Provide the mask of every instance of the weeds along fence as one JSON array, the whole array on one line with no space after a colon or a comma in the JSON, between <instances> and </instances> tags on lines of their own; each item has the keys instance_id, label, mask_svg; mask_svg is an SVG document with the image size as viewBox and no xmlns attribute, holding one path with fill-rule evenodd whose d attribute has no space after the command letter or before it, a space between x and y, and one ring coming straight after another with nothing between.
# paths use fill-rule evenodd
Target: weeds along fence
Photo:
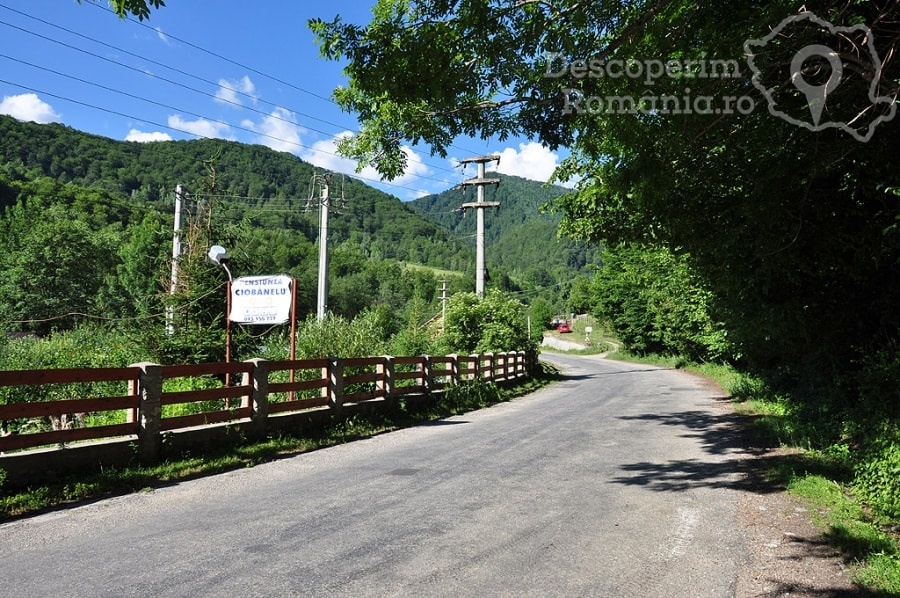
<instances>
[{"instance_id":1,"label":"weeds along fence","mask_svg":"<svg viewBox=\"0 0 900 598\"><path fill-rule=\"evenodd\" d=\"M204 450L242 438L262 438L271 432L314 429L332 421L334 417L394 408L401 398L405 401L426 401L449 386L467 381L510 382L529 375L537 361L535 355L524 351L472 355L342 358L272 361L257 359L241 362L182 365L135 364L129 367L107 368L0 371L0 468L6 472L6 485L23 485L58 475L132 463L150 465L185 451Z\"/></svg>"}]
</instances>

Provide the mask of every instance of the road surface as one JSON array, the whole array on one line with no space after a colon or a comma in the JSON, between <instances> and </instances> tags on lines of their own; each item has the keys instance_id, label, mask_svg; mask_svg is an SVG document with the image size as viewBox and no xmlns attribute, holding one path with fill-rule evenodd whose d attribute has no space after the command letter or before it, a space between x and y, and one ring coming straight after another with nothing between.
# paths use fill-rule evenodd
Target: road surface
<instances>
[{"instance_id":1,"label":"road surface","mask_svg":"<svg viewBox=\"0 0 900 598\"><path fill-rule=\"evenodd\" d=\"M697 378L681 372L590 357L551 355L545 357L565 367L567 379L512 403L242 470L0 524L0 594L12 596L521 596L699 597L734 596L737 572L747 557L744 535L735 518L740 484L740 450L717 394Z\"/></svg>"}]
</instances>

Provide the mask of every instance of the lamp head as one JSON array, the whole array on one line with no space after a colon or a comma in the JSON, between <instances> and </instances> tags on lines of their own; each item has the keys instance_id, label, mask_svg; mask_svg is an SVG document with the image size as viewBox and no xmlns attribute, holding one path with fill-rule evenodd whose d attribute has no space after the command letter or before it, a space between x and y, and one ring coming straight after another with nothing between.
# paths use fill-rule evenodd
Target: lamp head
<instances>
[{"instance_id":1,"label":"lamp head","mask_svg":"<svg viewBox=\"0 0 900 598\"><path fill-rule=\"evenodd\" d=\"M227 252L225 248L219 245L213 245L208 252L208 256L210 260L214 263L218 265L224 265L228 260Z\"/></svg>"}]
</instances>

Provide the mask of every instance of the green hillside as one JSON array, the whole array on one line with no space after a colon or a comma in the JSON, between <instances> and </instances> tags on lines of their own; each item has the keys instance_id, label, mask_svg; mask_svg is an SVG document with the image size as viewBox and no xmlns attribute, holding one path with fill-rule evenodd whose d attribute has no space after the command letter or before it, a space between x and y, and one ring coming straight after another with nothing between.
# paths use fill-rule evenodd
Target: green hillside
<instances>
[{"instance_id":1,"label":"green hillside","mask_svg":"<svg viewBox=\"0 0 900 598\"><path fill-rule=\"evenodd\" d=\"M101 189L117 199L152 208L165 216L173 212L173 189L182 183L190 194L205 192L218 197L223 218L235 222L245 219L253 226L302 232L310 242L318 237L316 210L306 211L315 168L290 154L261 147L220 140L200 140L147 143L125 142L83 133L58 124L38 125L0 115L0 166L10 179L27 173L82 187ZM443 229L423 218L398 199L348 177L336 176L332 182L332 197L344 197L330 221L330 238L337 244L348 241L356 244L367 255L402 260L462 272L474 262L474 250L453 240ZM8 205L16 199L0 192L0 205Z\"/></svg>"},{"instance_id":2,"label":"green hillside","mask_svg":"<svg viewBox=\"0 0 900 598\"><path fill-rule=\"evenodd\" d=\"M85 133L58 124L38 125L0 115L0 326L7 331L44 333L73 327L85 318L116 322L131 318L160 318L171 302L170 283L175 186L185 189L182 273L179 285L180 300L213 313L220 298L208 293L224 275L205 259L205 248L218 243L229 250L233 275L284 273L297 277L299 314L315 313L318 263L318 200L323 173L291 154L223 140L172 141L149 143L124 142ZM330 175L331 212L328 310L349 318L371 308L384 309L393 328L440 312L439 289L445 280L449 293L474 289L474 214L465 215L456 208L475 196L456 189L408 203L343 175ZM541 211L541 206L566 190L504 175L501 184L488 190L488 200L502 202L500 210L486 214L488 286L513 291L528 304L539 297L561 308L574 280L598 263L597 248L556 237L558 217Z\"/></svg>"},{"instance_id":3,"label":"green hillside","mask_svg":"<svg viewBox=\"0 0 900 598\"><path fill-rule=\"evenodd\" d=\"M48 332L68 329L87 319L107 322L150 321L155 329L172 302L212 313L221 313L221 295L209 292L224 281L224 272L209 263L204 252L211 244L228 248L233 276L284 273L298 278L298 316L316 312L319 222L317 205L324 173L288 153L221 140L176 141L138 144L86 134L61 125L38 125L0 116L0 327L9 332ZM415 319L425 319L440 311L438 290L445 279L450 293L474 289L474 248L396 198L348 177L332 175L329 184L332 209L329 224L329 311L350 318L369 308L381 309L393 329ZM170 283L175 186L184 186L181 274L177 294L170 293Z\"/></svg>"},{"instance_id":4,"label":"green hillside","mask_svg":"<svg viewBox=\"0 0 900 598\"><path fill-rule=\"evenodd\" d=\"M559 186L547 186L541 183L513 176L492 174L502 182L485 188L485 201L501 202L499 209L485 211L485 247L487 264L508 273L516 285L533 294L538 294L543 289L552 289L553 298L566 291L574 278L599 264L599 246L557 237L558 215L540 209L551 200L569 191ZM424 197L411 202L417 210L449 229L460 239L464 239L474 247L476 217L471 210L463 211L459 208L461 204L475 201L475 190L470 187L464 190L459 188Z\"/></svg>"}]
</instances>

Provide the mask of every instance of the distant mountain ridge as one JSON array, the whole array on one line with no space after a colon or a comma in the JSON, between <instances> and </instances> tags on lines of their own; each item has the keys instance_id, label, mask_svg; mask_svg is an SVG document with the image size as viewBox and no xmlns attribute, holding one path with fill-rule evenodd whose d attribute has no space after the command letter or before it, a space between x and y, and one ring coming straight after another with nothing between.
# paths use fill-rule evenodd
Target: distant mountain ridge
<instances>
[{"instance_id":1,"label":"distant mountain ridge","mask_svg":"<svg viewBox=\"0 0 900 598\"><path fill-rule=\"evenodd\" d=\"M541 209L554 199L572 191L556 185L548 185L519 177L489 172L488 177L498 178L501 183L485 186L484 201L500 202L500 208L485 210L485 233L486 261L500 266L515 278L533 286L564 285L572 276L589 271L592 266L599 265L599 247L558 237L557 233L560 215ZM466 239L473 247L476 228L476 218L472 210L460 210L461 204L476 201L476 192L471 185L416 199L411 203L415 209L450 230L461 239Z\"/></svg>"},{"instance_id":2,"label":"distant mountain ridge","mask_svg":"<svg viewBox=\"0 0 900 598\"><path fill-rule=\"evenodd\" d=\"M143 143L119 141L78 131L63 125L26 123L0 114L0 184L4 173L14 178L17 169L39 174L63 183L102 189L128 203L148 205L169 219L173 211L173 188L180 182L190 192L214 185L214 194L223 198L218 208L233 221L246 221L259 228L299 233L312 243L319 235L315 212L309 213L312 177L323 172L291 154L256 145L212 139ZM475 200L475 190L455 188L407 203L345 175L332 175L331 197L345 197L347 202L335 202L335 214L330 220L329 238L333 244L350 244L362 259L393 259L461 273L474 279L475 215L458 210L462 203ZM492 174L502 182L486 189L486 200L501 202L501 208L486 213L485 224L489 284L510 289L557 291L599 262L598 247L557 237L558 215L541 211L541 206L569 190L513 176ZM0 187L0 208L16 201Z\"/></svg>"},{"instance_id":3,"label":"distant mountain ridge","mask_svg":"<svg viewBox=\"0 0 900 598\"><path fill-rule=\"evenodd\" d=\"M164 215L173 214L173 191L176 184L185 184L187 192L209 191L209 185L214 184L213 194L222 198L221 209L235 221L247 219L261 228L284 229L301 232L311 241L318 237L318 223L314 208L309 214L311 188L311 178L324 172L288 153L278 152L267 147L213 139L143 143L119 141L78 131L64 125L26 123L0 114L0 173L22 169L66 183L105 190L127 201L148 204ZM336 244L346 242L355 243L367 257L389 258L463 272L474 262L474 249L455 241L446 230L396 198L349 177L338 174L332 177L331 195L334 199L334 215L329 222L329 239ZM4 197L0 188L0 208L13 202L16 198Z\"/></svg>"}]
</instances>

